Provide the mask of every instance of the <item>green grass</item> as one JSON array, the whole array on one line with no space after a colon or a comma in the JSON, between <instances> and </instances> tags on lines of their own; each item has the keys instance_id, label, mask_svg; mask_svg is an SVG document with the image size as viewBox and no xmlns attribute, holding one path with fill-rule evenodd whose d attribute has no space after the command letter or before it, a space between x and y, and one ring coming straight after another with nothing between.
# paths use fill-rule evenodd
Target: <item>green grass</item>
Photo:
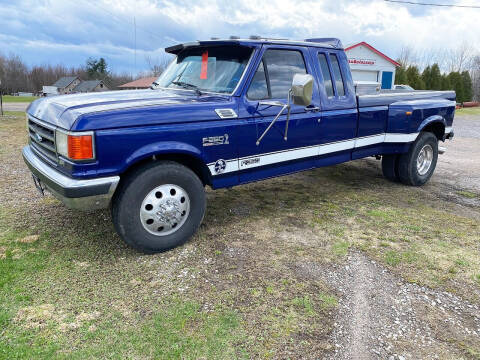
<instances>
[{"instance_id":1,"label":"green grass","mask_svg":"<svg viewBox=\"0 0 480 360\"><path fill-rule=\"evenodd\" d=\"M144 256L127 247L115 233L107 210L87 213L69 210L50 197L39 199L25 172L20 153L21 145L25 142L24 113L9 113L0 120L0 137L7 140L0 146L0 163L8 163L8 168L0 170L0 359L61 359L110 358L169 359L302 358L306 355L317 358L330 358L332 345L329 340L338 309L337 291L326 285L325 273L348 263L352 251L364 253L405 280L453 292L477 303L473 289L480 287L480 274L478 209L465 207L460 215L457 207L422 188L406 187L384 181L375 162L356 162L215 192L208 192L208 207L205 219L197 235L185 245L162 254ZM36 242L23 243L18 240L35 234L40 236ZM471 193L460 190L459 195L469 197Z\"/></svg>"},{"instance_id":2,"label":"green grass","mask_svg":"<svg viewBox=\"0 0 480 360\"><path fill-rule=\"evenodd\" d=\"M457 115L480 115L480 107L473 107L471 108L465 108L457 109L456 112Z\"/></svg>"},{"instance_id":3,"label":"green grass","mask_svg":"<svg viewBox=\"0 0 480 360\"><path fill-rule=\"evenodd\" d=\"M37 97L27 97L19 96L3 95L2 98L4 103L16 103L27 102L29 103L39 98Z\"/></svg>"},{"instance_id":4,"label":"green grass","mask_svg":"<svg viewBox=\"0 0 480 360\"><path fill-rule=\"evenodd\" d=\"M479 197L479 195L470 191L465 191L466 190L462 191L458 191L457 193L462 196L466 198L473 199Z\"/></svg>"}]
</instances>

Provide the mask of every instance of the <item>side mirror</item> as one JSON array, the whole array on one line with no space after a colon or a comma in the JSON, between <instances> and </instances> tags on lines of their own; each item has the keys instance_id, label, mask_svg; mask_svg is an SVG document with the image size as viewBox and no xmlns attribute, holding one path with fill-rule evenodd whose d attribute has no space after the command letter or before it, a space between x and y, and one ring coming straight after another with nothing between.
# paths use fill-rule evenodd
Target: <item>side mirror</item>
<instances>
[{"instance_id":1,"label":"side mirror","mask_svg":"<svg viewBox=\"0 0 480 360\"><path fill-rule=\"evenodd\" d=\"M312 100L312 96L314 79L312 75L308 74L295 74L293 78L291 90L293 104L298 105L307 106L311 104Z\"/></svg>"}]
</instances>

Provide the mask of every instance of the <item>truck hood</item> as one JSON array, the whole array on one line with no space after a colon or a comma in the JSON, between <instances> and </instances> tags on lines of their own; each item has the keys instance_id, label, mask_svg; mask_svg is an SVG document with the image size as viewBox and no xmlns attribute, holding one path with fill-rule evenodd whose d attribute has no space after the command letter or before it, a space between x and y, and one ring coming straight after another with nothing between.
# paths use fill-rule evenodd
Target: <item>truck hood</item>
<instances>
[{"instance_id":1,"label":"truck hood","mask_svg":"<svg viewBox=\"0 0 480 360\"><path fill-rule=\"evenodd\" d=\"M198 97L194 92L178 90L147 90L114 91L94 93L64 95L44 98L35 101L27 108L27 113L32 116L47 123L66 129L71 129L78 120L96 115L103 115L107 116L111 119L113 114L122 115L126 113L143 112L147 109L161 111L159 108L167 107L172 108L184 107L187 105L205 105L211 103L228 102L230 97L228 96L204 94ZM89 124L88 128L93 128L92 124ZM141 125L139 122L134 125ZM85 129L85 123L82 127Z\"/></svg>"}]
</instances>

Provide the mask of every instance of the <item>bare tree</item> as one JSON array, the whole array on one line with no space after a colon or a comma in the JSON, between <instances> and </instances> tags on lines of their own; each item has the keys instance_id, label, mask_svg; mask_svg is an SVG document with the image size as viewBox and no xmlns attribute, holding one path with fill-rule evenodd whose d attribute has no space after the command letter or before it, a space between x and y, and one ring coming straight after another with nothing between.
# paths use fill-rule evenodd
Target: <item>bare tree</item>
<instances>
[{"instance_id":1,"label":"bare tree","mask_svg":"<svg viewBox=\"0 0 480 360\"><path fill-rule=\"evenodd\" d=\"M156 76L154 77L160 76L160 75L166 68L170 62L171 61L171 57L167 57L166 55L158 56L154 58L150 55L145 55L145 60L150 70L150 76Z\"/></svg>"},{"instance_id":2,"label":"bare tree","mask_svg":"<svg viewBox=\"0 0 480 360\"><path fill-rule=\"evenodd\" d=\"M472 62L474 55L474 50L471 45L466 42L461 43L456 49L452 49L446 52L447 56L447 64L449 72L460 72L471 69Z\"/></svg>"},{"instance_id":3,"label":"bare tree","mask_svg":"<svg viewBox=\"0 0 480 360\"><path fill-rule=\"evenodd\" d=\"M409 66L417 63L417 57L416 52L413 47L404 45L401 49L398 58L398 62L404 66L405 68L409 67Z\"/></svg>"},{"instance_id":4,"label":"bare tree","mask_svg":"<svg viewBox=\"0 0 480 360\"><path fill-rule=\"evenodd\" d=\"M480 101L480 55L476 55L472 60L471 75L473 87L473 97L475 101Z\"/></svg>"}]
</instances>

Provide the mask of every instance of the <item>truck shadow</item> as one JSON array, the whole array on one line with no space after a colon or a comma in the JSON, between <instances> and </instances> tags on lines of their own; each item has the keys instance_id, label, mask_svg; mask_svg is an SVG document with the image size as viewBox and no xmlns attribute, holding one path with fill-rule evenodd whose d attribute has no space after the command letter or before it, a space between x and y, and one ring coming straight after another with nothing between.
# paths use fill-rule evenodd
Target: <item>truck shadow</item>
<instances>
[{"instance_id":1,"label":"truck shadow","mask_svg":"<svg viewBox=\"0 0 480 360\"><path fill-rule=\"evenodd\" d=\"M354 162L312 170L228 189L215 190L207 189L207 212L199 231L189 242L198 243L210 240L206 233L215 232L217 228L224 232L232 231L232 226L242 219L258 219L271 217L292 219L291 214L298 213L298 219L302 218L302 213L310 212L318 203L337 202L354 197L386 194L387 198L400 198L402 193L413 189L389 182L383 179L379 165L373 161L360 160ZM57 249L65 248L85 254L96 254L101 257L122 256L138 256L139 253L127 246L116 233L112 224L109 210L82 212L68 209L55 200L51 199L41 207L49 215L41 217L42 230L50 234L56 234L53 246ZM302 226L302 221L298 220L296 225Z\"/></svg>"}]
</instances>

